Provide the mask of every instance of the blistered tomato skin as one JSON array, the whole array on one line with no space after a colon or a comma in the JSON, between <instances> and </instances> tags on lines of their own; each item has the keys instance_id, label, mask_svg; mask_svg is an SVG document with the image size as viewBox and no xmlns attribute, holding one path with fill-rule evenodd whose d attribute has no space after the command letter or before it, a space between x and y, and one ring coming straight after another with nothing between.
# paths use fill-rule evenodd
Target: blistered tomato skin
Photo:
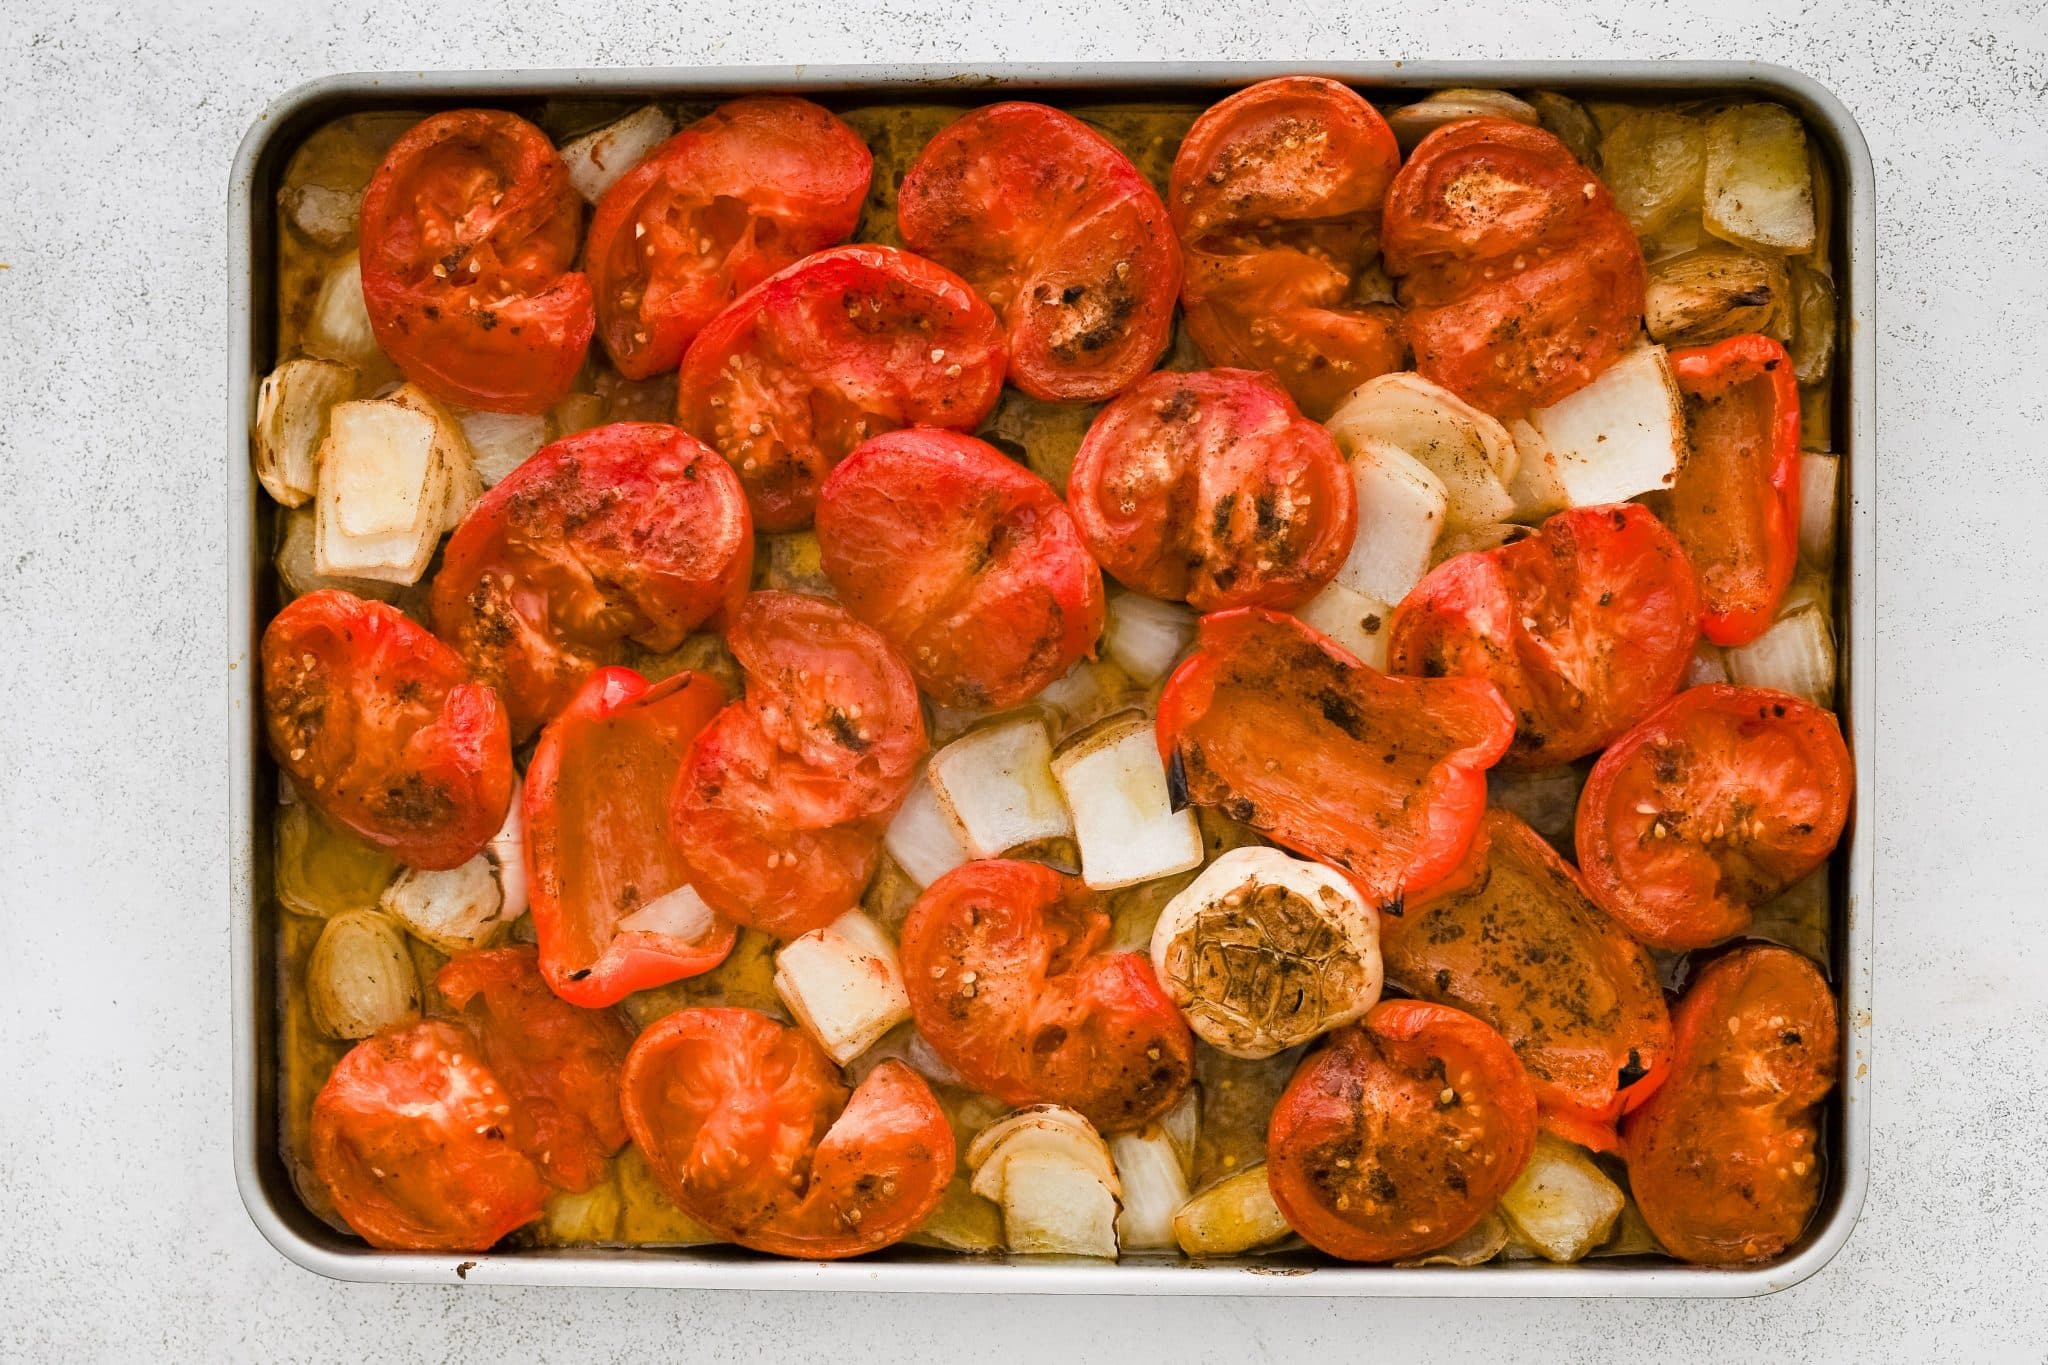
<instances>
[{"instance_id":1,"label":"blistered tomato skin","mask_svg":"<svg viewBox=\"0 0 2048 1365\"><path fill-rule=\"evenodd\" d=\"M414 868L443 869L457 867L479 853L503 823L515 783L508 720L492 689L476 685L460 657L397 609L332 589L306 594L287 605L266 629L261 647L265 716L270 750L298 793L331 819Z\"/></svg>"},{"instance_id":2,"label":"blistered tomato skin","mask_svg":"<svg viewBox=\"0 0 2048 1365\"><path fill-rule=\"evenodd\" d=\"M436 397L466 407L506 412L541 413L567 392L581 366L596 319L586 276L571 270L581 224L581 203L553 146L535 125L504 111L463 109L429 116L394 143L365 191L359 215L364 300L378 344L406 375Z\"/></svg>"},{"instance_id":3,"label":"blistered tomato skin","mask_svg":"<svg viewBox=\"0 0 2048 1365\"><path fill-rule=\"evenodd\" d=\"M1836 1083L1840 1067L1838 1023L1830 987L1810 961L1793 951L1770 945L1747 945L1713 961L1696 975L1674 1015L1675 1045L1670 1079L1649 1102L1622 1122L1623 1149L1637 1206L1665 1249L1682 1259L1702 1264L1742 1264L1771 1260L1797 1241L1818 1205L1824 1176L1820 1107Z\"/></svg>"},{"instance_id":4,"label":"blistered tomato skin","mask_svg":"<svg viewBox=\"0 0 2048 1365\"><path fill-rule=\"evenodd\" d=\"M1094 558L1125 586L1154 597L1185 600L1203 612L1241 606L1292 607L1327 585L1350 551L1356 527L1356 491L1342 453L1325 429L1303 417L1285 391L1269 376L1243 369L1153 373L1105 408L1092 423L1077 454L1068 483L1068 504Z\"/></svg>"}]
</instances>

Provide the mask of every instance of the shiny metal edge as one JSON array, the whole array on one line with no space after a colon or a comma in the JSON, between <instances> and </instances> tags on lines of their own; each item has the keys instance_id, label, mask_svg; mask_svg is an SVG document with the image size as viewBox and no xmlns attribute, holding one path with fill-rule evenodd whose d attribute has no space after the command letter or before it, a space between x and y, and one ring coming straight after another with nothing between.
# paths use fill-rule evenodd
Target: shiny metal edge
<instances>
[{"instance_id":1,"label":"shiny metal edge","mask_svg":"<svg viewBox=\"0 0 2048 1365\"><path fill-rule=\"evenodd\" d=\"M1876 734L1875 179L1867 145L1851 112L1819 81L1787 67L1745 62L1376 62L891 64L341 74L299 85L261 112L242 141L233 165L229 195L228 552L230 907L235 1180L258 1231L288 1260L330 1278L349 1281L630 1287L1054 1294L1218 1294L1272 1297L1743 1297L1773 1293L1805 1281L1833 1260L1852 1233L1866 1198L1870 1169L1876 754L1864 740ZM256 385L254 343L258 169L275 136L307 111L344 101L691 94L764 90L900 93L1016 88L1229 88L1280 74L1318 73L1371 89L1464 85L1629 91L1750 89L1799 106L1837 164L1845 257L1842 349L1849 384L1836 446L1849 462L1848 501L1842 513L1849 601L1837 612L1846 730L1856 761L1856 817L1848 840L1833 952L1844 1045L1837 1162L1825 1212L1792 1255L1762 1268L1722 1269L1659 1263L1499 1264L1469 1269L1283 1265L1251 1258L1212 1264L1140 1259L1111 1263L872 1257L850 1262L812 1263L721 1253L603 1249L462 1255L382 1253L311 1225L267 1143L276 1125L262 1104L262 950L256 888L258 705L254 482L246 443Z\"/></svg>"}]
</instances>

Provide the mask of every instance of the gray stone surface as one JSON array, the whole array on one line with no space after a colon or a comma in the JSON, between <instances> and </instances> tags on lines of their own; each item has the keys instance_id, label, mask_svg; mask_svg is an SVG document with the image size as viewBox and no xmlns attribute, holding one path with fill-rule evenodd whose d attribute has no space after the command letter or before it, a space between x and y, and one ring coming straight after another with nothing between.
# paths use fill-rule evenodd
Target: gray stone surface
<instances>
[{"instance_id":1,"label":"gray stone surface","mask_svg":"<svg viewBox=\"0 0 2048 1365\"><path fill-rule=\"evenodd\" d=\"M0 1360L428 1357L570 1361L628 1354L747 1361L1494 1359L2041 1359L2048 1345L2042 1067L2048 927L2040 886L2048 745L2038 716L2048 649L2043 433L2048 409L2048 23L2039 0L1973 6L1577 0L1415 6L1063 0L995 7L944 0L530 6L388 0L367 4L6 0L0 22L0 699ZM1321 58L1357 56L1756 57L1800 66L1833 86L1862 119L1880 176L1880 592L1878 840L1876 1165L1863 1225L1831 1268L1766 1301L1594 1303L947 1299L340 1286L291 1267L252 1230L231 1185L227 1006L223 413L226 173L233 147L259 108L302 79L361 68L930 59Z\"/></svg>"}]
</instances>

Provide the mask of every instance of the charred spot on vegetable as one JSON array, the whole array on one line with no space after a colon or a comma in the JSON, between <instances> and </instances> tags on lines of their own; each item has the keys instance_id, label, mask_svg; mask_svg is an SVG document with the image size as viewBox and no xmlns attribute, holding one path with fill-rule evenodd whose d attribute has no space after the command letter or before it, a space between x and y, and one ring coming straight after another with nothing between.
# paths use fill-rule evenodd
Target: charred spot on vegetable
<instances>
[{"instance_id":1,"label":"charred spot on vegetable","mask_svg":"<svg viewBox=\"0 0 2048 1365\"><path fill-rule=\"evenodd\" d=\"M1625 1090L1642 1080L1648 1073L1648 1069L1642 1064L1638 1050L1631 1047L1626 1063L1618 1070L1616 1090Z\"/></svg>"},{"instance_id":2,"label":"charred spot on vegetable","mask_svg":"<svg viewBox=\"0 0 2048 1365\"><path fill-rule=\"evenodd\" d=\"M829 706L825 713L825 722L833 732L835 740L844 748L855 753L865 752L870 746L870 742L861 734L853 720L836 706Z\"/></svg>"},{"instance_id":3,"label":"charred spot on vegetable","mask_svg":"<svg viewBox=\"0 0 2048 1365\"><path fill-rule=\"evenodd\" d=\"M1167 780L1170 811L1178 813L1192 804L1189 793L1186 770L1182 749L1177 746L1169 756L1167 767Z\"/></svg>"}]
</instances>

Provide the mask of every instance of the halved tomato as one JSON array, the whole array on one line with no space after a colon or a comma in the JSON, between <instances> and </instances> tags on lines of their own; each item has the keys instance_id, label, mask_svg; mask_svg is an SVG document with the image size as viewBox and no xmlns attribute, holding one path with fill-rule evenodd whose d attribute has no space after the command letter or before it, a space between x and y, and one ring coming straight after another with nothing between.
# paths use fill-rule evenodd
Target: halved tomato
<instances>
[{"instance_id":1,"label":"halved tomato","mask_svg":"<svg viewBox=\"0 0 2048 1365\"><path fill-rule=\"evenodd\" d=\"M1160 701L1157 726L1161 751L1180 799L1216 808L1289 848L1339 867L1381 908L1390 910L1452 872L1466 853L1486 803L1486 771L1506 751L1513 732L1513 714L1490 682L1472 678L1416 679L1388 677L1359 662L1326 636L1282 613L1248 607L1202 617L1195 652L1170 677Z\"/></svg>"},{"instance_id":2,"label":"halved tomato","mask_svg":"<svg viewBox=\"0 0 2048 1365\"><path fill-rule=\"evenodd\" d=\"M609 1159L628 1142L619 1100L619 1075L633 1036L621 1018L608 1010L581 1009L555 996L542 976L534 947L524 945L459 953L439 970L434 983L451 1007L462 1012L481 1043L485 1061L513 1102L509 1125L514 1144L532 1160L549 1183L571 1192L589 1190L605 1178Z\"/></svg>"},{"instance_id":3,"label":"halved tomato","mask_svg":"<svg viewBox=\"0 0 2048 1365\"><path fill-rule=\"evenodd\" d=\"M1287 607L1303 602L1330 581L1349 553L1356 528L1356 493L1344 456L1326 430L1306 419L1274 379L1250 370L1153 373L1104 409L1092 423L1075 458L1066 497L1094 558L1124 584L1154 597L1185 599L1201 611L1256 605Z\"/></svg>"},{"instance_id":4,"label":"halved tomato","mask_svg":"<svg viewBox=\"0 0 2048 1365\"><path fill-rule=\"evenodd\" d=\"M1674 1013L1675 1043L1670 1079L1649 1102L1622 1122L1622 1136L1632 1191L1646 1222L1667 1250L1685 1260L1713 1265L1771 1260L1798 1239L1817 1206L1824 1174L1819 1107L1835 1085L1840 1065L1837 1015L1830 988L1808 958L1775 945L1744 945L1700 970Z\"/></svg>"},{"instance_id":5,"label":"halved tomato","mask_svg":"<svg viewBox=\"0 0 2048 1365\"><path fill-rule=\"evenodd\" d=\"M1009 102L973 110L934 136L903 178L896 210L905 245L959 273L982 295L1005 321L1011 383L1034 397L1051 401L1099 401L1125 389L1154 366L1170 344L1174 303L1181 287L1181 252L1164 206L1153 188L1123 153L1076 118L1041 103Z\"/></svg>"},{"instance_id":6,"label":"halved tomato","mask_svg":"<svg viewBox=\"0 0 2048 1365\"><path fill-rule=\"evenodd\" d=\"M514 778L507 718L491 688L474 684L461 658L396 608L329 588L297 598L280 611L265 631L261 647L265 717L270 750L299 793L331 819L413 867L454 868L474 857L500 828L513 796Z\"/></svg>"},{"instance_id":7,"label":"halved tomato","mask_svg":"<svg viewBox=\"0 0 2048 1365\"><path fill-rule=\"evenodd\" d=\"M687 888L688 872L668 824L668 804L693 740L727 702L723 688L711 677L683 671L653 685L625 667L595 671L542 733L528 769L524 797L531 903L541 971L550 989L574 1006L597 1007L615 1004L629 994L708 971L726 958L737 936L732 922L697 912L671 895Z\"/></svg>"},{"instance_id":8,"label":"halved tomato","mask_svg":"<svg viewBox=\"0 0 2048 1365\"><path fill-rule=\"evenodd\" d=\"M1405 330L1419 372L1490 413L1506 418L1556 402L1587 384L1639 341L1648 276L1637 238L1598 177L1580 165L1562 141L1548 131L1495 117L1446 124L1423 139L1394 179L1385 204L1385 267L1400 280Z\"/></svg>"},{"instance_id":9,"label":"halved tomato","mask_svg":"<svg viewBox=\"0 0 2048 1365\"><path fill-rule=\"evenodd\" d=\"M1435 890L1381 921L1381 945L1388 979L1412 996L1463 1009L1489 1024L1510 1042L1530 1076L1544 1125L1583 1145L1612 1151L1615 1119L1646 1100L1665 1079L1671 1028L1662 990L1647 953L1592 901L1575 871L1526 823L1504 810L1488 810L1465 864Z\"/></svg>"},{"instance_id":10,"label":"halved tomato","mask_svg":"<svg viewBox=\"0 0 2048 1365\"><path fill-rule=\"evenodd\" d=\"M734 616L727 640L747 678L745 699L729 704L698 736L679 776L670 811L691 885L721 916L790 939L828 923L856 903L878 861L881 835L913 783L928 745L915 680L885 639L830 600L791 593L761 592L751 595Z\"/></svg>"},{"instance_id":11,"label":"halved tomato","mask_svg":"<svg viewBox=\"0 0 2048 1365\"><path fill-rule=\"evenodd\" d=\"M596 205L584 257L595 296L600 337L617 370L631 380L677 369L687 346L709 321L740 294L802 257L851 235L869 186L873 157L858 135L837 117L810 101L788 96L756 96L725 103L680 131L616 181Z\"/></svg>"},{"instance_id":12,"label":"halved tomato","mask_svg":"<svg viewBox=\"0 0 2048 1365\"><path fill-rule=\"evenodd\" d=\"M899 650L924 689L945 705L978 709L1008 707L1035 694L1092 651L1105 619L1101 576L1059 494L1044 479L973 437L936 428L912 428L879 436L863 444L832 472L821 492L815 520L824 569L845 605Z\"/></svg>"},{"instance_id":13,"label":"halved tomato","mask_svg":"<svg viewBox=\"0 0 2048 1365\"><path fill-rule=\"evenodd\" d=\"M1644 506L1628 503L1568 510L1550 517L1532 536L1496 549L1457 555L1435 568L1400 602L1390 626L1387 666L1394 672L1425 677L1462 676L1490 678L1515 711L1517 730L1505 762L1516 767L1541 767L1566 762L1602 748L1674 693L1690 661L1698 634L1698 594L1691 566L1677 538Z\"/></svg>"},{"instance_id":14,"label":"halved tomato","mask_svg":"<svg viewBox=\"0 0 2048 1365\"><path fill-rule=\"evenodd\" d=\"M1757 907L1826 861L1844 830L1852 786L1851 761L1834 715L1797 698L1770 690L1711 684L1684 690L1617 741L1596 763L1580 797L1574 831L1580 867L1595 899L1645 944L1666 949L1704 948L1745 932Z\"/></svg>"},{"instance_id":15,"label":"halved tomato","mask_svg":"<svg viewBox=\"0 0 2048 1365\"><path fill-rule=\"evenodd\" d=\"M743 295L705 327L686 353L679 376L678 421L713 445L738 471L758 526L765 531L797 530L810 524L819 487L835 463L870 436L914 424L969 430L994 406L1006 365L1000 328L990 307L957 275L923 258L885 247L864 245L833 248L803 259Z\"/></svg>"},{"instance_id":16,"label":"halved tomato","mask_svg":"<svg viewBox=\"0 0 2048 1365\"><path fill-rule=\"evenodd\" d=\"M1398 310L1392 306L1378 265L1381 207L1401 160L1392 131L1369 102L1339 82L1320 77L1289 76L1257 83L1212 106L1191 127L1173 163L1167 202L1185 254L1184 306L1187 329L1211 364L1272 371L1310 417L1326 418L1354 387L1378 375L1400 369L1405 355Z\"/></svg>"},{"instance_id":17,"label":"halved tomato","mask_svg":"<svg viewBox=\"0 0 2048 1365\"><path fill-rule=\"evenodd\" d=\"M444 1021L426 1021L361 1042L339 1061L314 1101L311 1129L311 1163L347 1224L373 1246L388 1250L486 1251L504 1236L540 1215L547 1188L535 1166L511 1139L512 1099L479 1056L476 1040L464 1027Z\"/></svg>"},{"instance_id":18,"label":"halved tomato","mask_svg":"<svg viewBox=\"0 0 2048 1365\"><path fill-rule=\"evenodd\" d=\"M831 1260L879 1250L913 1231L935 1208L954 1172L952 1128L926 1082L899 1060L883 1061L849 1094L838 1071L810 1036L754 1011L735 1008L692 1008L668 1015L639 1035L624 1066L625 1121L665 1193L684 1211L740 1245L777 1255Z\"/></svg>"},{"instance_id":19,"label":"halved tomato","mask_svg":"<svg viewBox=\"0 0 2048 1365\"><path fill-rule=\"evenodd\" d=\"M991 860L965 864L928 886L903 924L900 951L913 1014L922 1037L973 1087L1012 1105L1056 1103L1078 1110L1105 1133L1141 1128L1173 1105L1193 1078L1193 1037L1142 954L1106 949L1111 921L1079 879L1032 861Z\"/></svg>"},{"instance_id":20,"label":"halved tomato","mask_svg":"<svg viewBox=\"0 0 2048 1365\"><path fill-rule=\"evenodd\" d=\"M591 291L583 274L572 272L582 211L560 158L542 130L510 112L463 108L423 119L392 146L364 192L359 216L363 297L378 344L408 378L437 397L466 407L509 412L541 412L567 393L582 363L595 322Z\"/></svg>"},{"instance_id":21,"label":"halved tomato","mask_svg":"<svg viewBox=\"0 0 2048 1365\"><path fill-rule=\"evenodd\" d=\"M517 737L523 739L559 710L594 669L621 661L629 638L654 652L675 649L689 632L731 610L744 595L752 566L753 534L745 497L731 470L699 441L674 427L651 423L616 423L569 436L538 451L480 499L450 538L431 592L434 627L506 701Z\"/></svg>"},{"instance_id":22,"label":"halved tomato","mask_svg":"<svg viewBox=\"0 0 2048 1365\"><path fill-rule=\"evenodd\" d=\"M1461 1236L1487 1214L1520 1173L1533 1151L1537 1126L1536 1103L1527 1078L1509 1043L1482 1021L1455 1008L1401 999L1379 1003L1360 1023L1340 1030L1299 1066L1272 1113L1268 1128L1268 1178L1271 1194L1291 1227L1318 1249L1349 1261L1388 1261L1420 1255Z\"/></svg>"}]
</instances>

